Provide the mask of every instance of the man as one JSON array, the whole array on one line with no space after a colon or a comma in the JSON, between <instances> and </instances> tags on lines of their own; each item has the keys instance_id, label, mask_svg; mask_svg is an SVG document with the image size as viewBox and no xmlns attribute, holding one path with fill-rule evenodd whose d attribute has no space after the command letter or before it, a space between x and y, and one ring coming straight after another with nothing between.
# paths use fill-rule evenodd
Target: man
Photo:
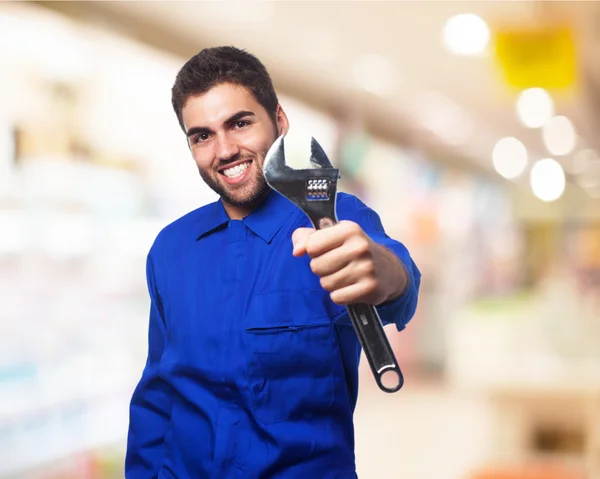
<instances>
[{"instance_id":1,"label":"man","mask_svg":"<svg viewBox=\"0 0 600 479\"><path fill-rule=\"evenodd\" d=\"M219 201L200 208L175 221L159 233L148 255L147 278L151 302L148 359L132 398L126 462L127 479L174 478L355 478L353 413L357 399L360 346L346 312L345 304L361 302L377 305L383 321L402 330L415 312L421 275L404 246L386 235L378 215L354 196L340 193L336 204L340 224L315 232L303 212L268 186L261 172L265 155L276 138L289 130L288 118L279 103L267 70L254 56L231 46L205 49L188 61L179 72L172 90L172 103L202 178L220 197Z\"/></svg>"}]
</instances>

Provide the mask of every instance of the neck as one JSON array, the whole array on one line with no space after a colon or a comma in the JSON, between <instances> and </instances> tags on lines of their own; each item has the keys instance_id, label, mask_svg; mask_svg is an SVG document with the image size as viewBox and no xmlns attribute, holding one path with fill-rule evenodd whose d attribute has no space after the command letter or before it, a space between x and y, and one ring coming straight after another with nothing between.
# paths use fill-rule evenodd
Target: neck
<instances>
[{"instance_id":1,"label":"neck","mask_svg":"<svg viewBox=\"0 0 600 479\"><path fill-rule=\"evenodd\" d=\"M254 208L245 205L243 206L235 206L230 204L223 201L223 206L229 218L233 220L240 220L247 216L252 212Z\"/></svg>"},{"instance_id":2,"label":"neck","mask_svg":"<svg viewBox=\"0 0 600 479\"><path fill-rule=\"evenodd\" d=\"M250 203L242 205L235 205L228 203L224 200L222 200L224 209L228 216L232 220L241 220L247 216L260 206L266 199L270 193L270 189L267 188L259 198Z\"/></svg>"}]
</instances>

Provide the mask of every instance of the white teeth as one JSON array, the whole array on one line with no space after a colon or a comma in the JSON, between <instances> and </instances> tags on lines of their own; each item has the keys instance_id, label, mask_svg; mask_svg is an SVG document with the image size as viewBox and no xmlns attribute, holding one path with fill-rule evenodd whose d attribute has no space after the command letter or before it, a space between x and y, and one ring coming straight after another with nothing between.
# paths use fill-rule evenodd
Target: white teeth
<instances>
[{"instance_id":1,"label":"white teeth","mask_svg":"<svg viewBox=\"0 0 600 479\"><path fill-rule=\"evenodd\" d=\"M223 173L229 178L234 178L240 175L249 167L250 163L251 162L247 162L242 164L241 164L234 167L223 170Z\"/></svg>"}]
</instances>

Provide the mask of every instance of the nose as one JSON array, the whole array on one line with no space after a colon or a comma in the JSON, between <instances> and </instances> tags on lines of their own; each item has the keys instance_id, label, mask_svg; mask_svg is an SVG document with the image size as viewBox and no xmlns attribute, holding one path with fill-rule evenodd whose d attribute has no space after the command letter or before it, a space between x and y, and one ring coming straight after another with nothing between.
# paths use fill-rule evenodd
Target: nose
<instances>
[{"instance_id":1,"label":"nose","mask_svg":"<svg viewBox=\"0 0 600 479\"><path fill-rule=\"evenodd\" d=\"M234 159L239 154L240 150L239 145L234 141L226 134L217 136L216 156L219 161L228 161Z\"/></svg>"}]
</instances>

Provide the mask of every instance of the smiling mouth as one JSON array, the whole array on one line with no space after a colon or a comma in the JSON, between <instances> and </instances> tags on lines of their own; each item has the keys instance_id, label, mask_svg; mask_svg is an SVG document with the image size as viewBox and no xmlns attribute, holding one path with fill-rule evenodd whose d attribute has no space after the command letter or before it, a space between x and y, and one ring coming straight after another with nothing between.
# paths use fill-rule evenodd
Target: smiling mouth
<instances>
[{"instance_id":1,"label":"smiling mouth","mask_svg":"<svg viewBox=\"0 0 600 479\"><path fill-rule=\"evenodd\" d=\"M221 170L220 173L227 177L231 179L241 176L251 164L252 160L248 160L235 166Z\"/></svg>"}]
</instances>

